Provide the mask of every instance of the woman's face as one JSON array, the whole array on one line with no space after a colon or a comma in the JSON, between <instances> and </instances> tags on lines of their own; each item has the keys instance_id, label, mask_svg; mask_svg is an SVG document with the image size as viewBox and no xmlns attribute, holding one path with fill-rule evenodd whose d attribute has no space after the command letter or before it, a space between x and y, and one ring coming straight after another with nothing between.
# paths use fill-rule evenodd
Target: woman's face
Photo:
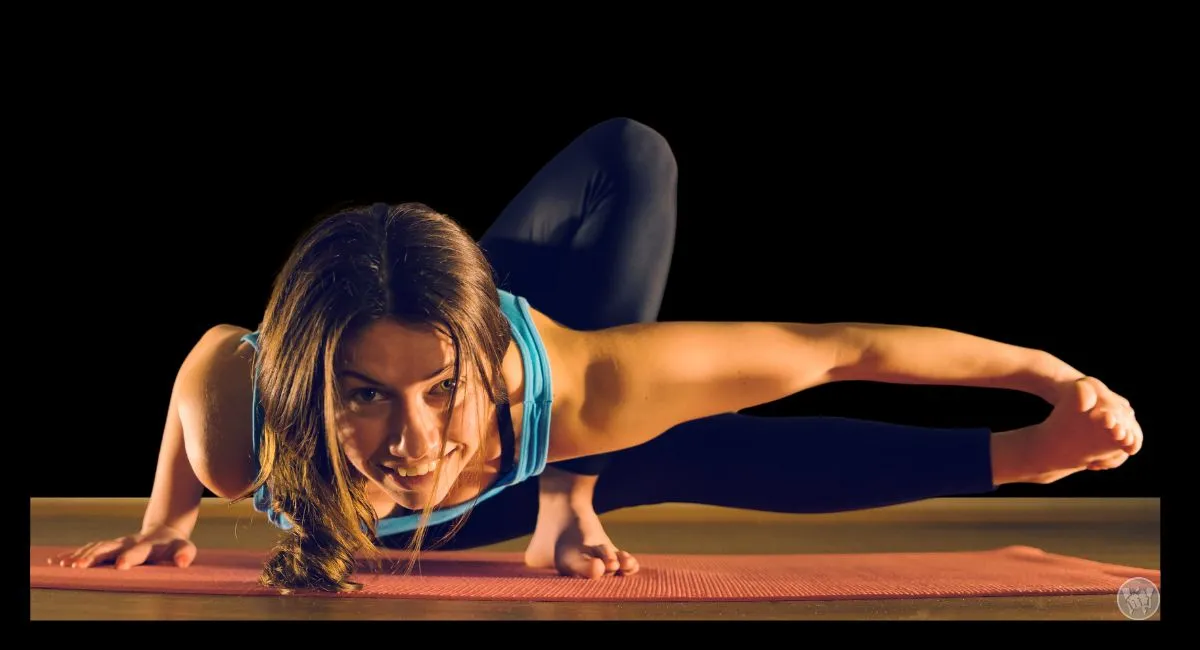
<instances>
[{"instance_id":1,"label":"woman's face","mask_svg":"<svg viewBox=\"0 0 1200 650\"><path fill-rule=\"evenodd\" d=\"M480 453L485 422L478 398L484 393L462 376L454 376L454 348L450 338L429 326L414 326L383 318L367 327L349 344L344 364L338 368L337 379L344 397L338 416L338 439L351 464L403 507L412 510L423 509L432 496L435 505L442 502L470 462ZM445 413L450 403L450 391L458 384L453 418L447 429ZM440 463L441 469L435 486L434 481Z\"/></svg>"}]
</instances>

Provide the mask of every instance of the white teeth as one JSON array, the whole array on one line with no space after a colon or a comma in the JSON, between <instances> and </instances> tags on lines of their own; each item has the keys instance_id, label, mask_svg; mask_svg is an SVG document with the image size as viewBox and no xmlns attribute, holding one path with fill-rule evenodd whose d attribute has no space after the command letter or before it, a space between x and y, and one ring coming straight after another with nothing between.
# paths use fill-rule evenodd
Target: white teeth
<instances>
[{"instance_id":1,"label":"white teeth","mask_svg":"<svg viewBox=\"0 0 1200 650\"><path fill-rule=\"evenodd\" d=\"M436 468L437 461L423 464L411 469L397 468L395 470L399 476L409 477L410 476L421 476L426 474Z\"/></svg>"},{"instance_id":2,"label":"white teeth","mask_svg":"<svg viewBox=\"0 0 1200 650\"><path fill-rule=\"evenodd\" d=\"M406 477L413 477L425 475L436 469L437 465L440 461L441 459L429 462L410 469L398 468L394 470L399 476ZM449 441L446 441L443 446L441 455L442 459L450 453L453 444Z\"/></svg>"}]
</instances>

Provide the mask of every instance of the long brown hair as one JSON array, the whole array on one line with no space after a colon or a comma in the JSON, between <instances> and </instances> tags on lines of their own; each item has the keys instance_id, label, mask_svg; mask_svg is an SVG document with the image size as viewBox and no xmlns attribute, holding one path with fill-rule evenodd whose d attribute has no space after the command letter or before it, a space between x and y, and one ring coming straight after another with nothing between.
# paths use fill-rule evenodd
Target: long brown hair
<instances>
[{"instance_id":1,"label":"long brown hair","mask_svg":"<svg viewBox=\"0 0 1200 650\"><path fill-rule=\"evenodd\" d=\"M257 385L264 409L259 476L248 495L267 482L276 506L292 523L264 567L261 583L287 590L302 588L343 591L362 587L351 580L357 553L375 554L378 519L366 496L366 479L352 467L337 443L335 418L342 398L334 376L347 344L367 325L382 318L433 326L451 338L455 352L455 377L469 371L493 405L507 400L500 379L500 365L512 335L499 305L492 269L477 244L458 223L422 204L408 203L392 206L381 204L341 210L319 220L299 241L276 279L260 331ZM411 542L412 560L420 549L433 503L427 504ZM457 384L450 396L445 420L449 423L456 402Z\"/></svg>"}]
</instances>

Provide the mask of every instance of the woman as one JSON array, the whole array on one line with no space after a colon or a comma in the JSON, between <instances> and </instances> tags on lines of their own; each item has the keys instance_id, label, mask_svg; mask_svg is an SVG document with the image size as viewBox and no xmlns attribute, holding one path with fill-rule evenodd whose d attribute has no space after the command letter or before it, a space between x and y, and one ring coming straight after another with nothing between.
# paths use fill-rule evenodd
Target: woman
<instances>
[{"instance_id":1,"label":"woman","mask_svg":"<svg viewBox=\"0 0 1200 650\"><path fill-rule=\"evenodd\" d=\"M152 496L139 534L90 544L59 558L64 565L86 567L112 561L121 569L152 561L189 565L197 551L189 540L204 487L223 498L253 497L255 506L288 532L264 568L263 583L284 588L351 589L354 554L378 547L466 548L529 535L526 564L590 578L638 571L638 561L609 540L597 515L618 508L665 502L688 502L783 512L829 512L988 491L1009 482L1047 483L1081 470L1115 468L1140 449L1143 436L1127 400L1049 354L941 329L846 323L656 323L674 243L676 167L670 148L658 133L637 122L615 118L587 130L536 175L477 244L455 222L423 205L373 206L339 212L318 223L299 243L279 275L259 332L221 325L209 331L183 362L174 387ZM1048 420L1018 430L939 429L835 418L761 418L737 413L824 383L848 380L996 387L1028 391L1056 405Z\"/></svg>"}]
</instances>

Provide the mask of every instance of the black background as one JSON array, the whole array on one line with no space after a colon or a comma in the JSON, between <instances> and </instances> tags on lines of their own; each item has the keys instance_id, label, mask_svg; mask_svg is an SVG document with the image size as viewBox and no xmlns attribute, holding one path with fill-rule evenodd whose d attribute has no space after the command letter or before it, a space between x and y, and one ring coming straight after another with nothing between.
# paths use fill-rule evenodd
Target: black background
<instances>
[{"instance_id":1,"label":"black background","mask_svg":"<svg viewBox=\"0 0 1200 650\"><path fill-rule=\"evenodd\" d=\"M906 79L749 95L714 88L671 99L601 102L564 96L518 105L485 92L464 101L423 94L391 101L365 92L327 93L281 105L179 92L103 102L61 126L52 145L57 192L33 228L71 233L63 250L52 252L49 273L62 272L80 280L46 291L52 304L39 348L55 378L39 409L69 423L67 432L46 432L69 447L55 470L29 476L31 496L149 496L173 375L197 337L217 322L256 328L273 278L292 244L320 211L345 201L421 201L460 220L477 237L540 166L589 125L616 115L641 120L667 137L680 163L678 238L661 320L869 321L940 326L1049 351L1131 399L1147 435L1145 450L1118 470L1080 473L1051 486L1004 486L996 496L1161 496L1159 439L1171 428L1161 391L1161 345L1173 335L1164 327L1162 214L1148 209L1143 134L1103 89L996 79L976 84L946 77L924 84ZM825 386L753 411L766 415L836 415L940 426L1018 427L1044 419L1050 408L1034 396L982 389L848 384Z\"/></svg>"}]
</instances>

